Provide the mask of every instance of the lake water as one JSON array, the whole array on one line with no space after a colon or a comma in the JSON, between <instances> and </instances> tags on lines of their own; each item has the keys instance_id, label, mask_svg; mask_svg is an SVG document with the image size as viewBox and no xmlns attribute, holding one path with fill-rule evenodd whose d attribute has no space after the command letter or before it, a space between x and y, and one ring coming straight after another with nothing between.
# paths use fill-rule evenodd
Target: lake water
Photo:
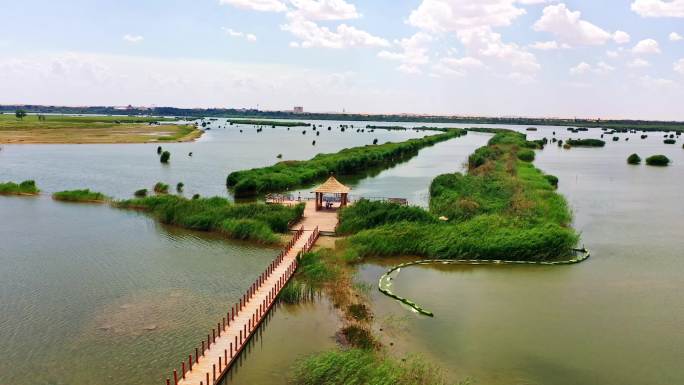
<instances>
[{"instance_id":1,"label":"lake water","mask_svg":"<svg viewBox=\"0 0 684 385\"><path fill-rule=\"evenodd\" d=\"M34 179L45 194L39 197L0 197L0 266L0 344L5 355L0 362L0 384L98 384L115 379L125 385L160 383L235 301L280 250L225 240L218 237L161 225L143 214L98 205L61 203L50 200L49 193L65 189L88 188L122 199L141 187L150 187L159 180L172 184L182 180L186 185L186 194L226 195L225 178L230 171L274 163L279 152L287 159L307 159L319 151L336 152L342 148L370 144L377 137L380 143L422 136L427 133L380 130L370 133L327 131L327 126L337 127L340 123L320 122L325 125L314 147L312 129L265 128L259 135L253 126L214 127L197 142L162 145L173 153L170 166L159 164L154 145L5 145L0 152L0 181ZM258 384L286 383L283 374L299 356L335 347L334 334L338 328L336 315L324 299L311 304L279 307L225 383ZM426 173L409 171L414 163L419 168L451 161L459 165L471 151L486 142L486 136L475 136L448 141L423 150L417 158L377 175L378 180L400 176L410 188L391 192L401 196L427 187L421 181L429 181L439 169L435 168ZM363 180L354 182L373 191L373 182Z\"/></svg>"},{"instance_id":2,"label":"lake water","mask_svg":"<svg viewBox=\"0 0 684 385\"><path fill-rule=\"evenodd\" d=\"M649 138L641 141L638 134L619 134L620 141L614 143L609 136L606 148L574 148L566 151L552 144L537 153L536 166L560 178L559 191L566 196L575 214L574 226L582 235L582 243L591 250L592 257L582 264L561 267L511 266L412 267L403 270L393 282L394 291L413 300L435 313L435 318L419 316L377 292L371 292L379 328L385 328L385 340L395 344L390 348L400 355L418 351L446 370L455 379L471 378L478 384L507 385L517 384L552 385L600 384L605 385L645 384L667 385L684 383L684 296L684 239L681 234L684 227L684 151L679 140L677 145L663 145L663 134L649 133ZM626 157L635 151L642 157L663 153L673 160L673 165L664 168L626 165ZM387 267L376 263L364 265L359 274L364 281L377 285L377 278ZM531 138L551 137L552 130L562 139L569 135L564 128L555 127L529 133ZM599 129L571 137L600 137Z\"/></svg>"},{"instance_id":3,"label":"lake water","mask_svg":"<svg viewBox=\"0 0 684 385\"><path fill-rule=\"evenodd\" d=\"M593 256L585 263L564 267L465 267L404 269L395 283L395 290L434 311L436 318L420 317L371 289L370 294L386 346L400 354L418 351L448 370L453 379L474 378L478 384L674 384L684 382L684 334L680 330L684 322L682 249L684 152L680 145L662 145L662 134L651 133L646 141L631 133L629 141L609 142L606 148L561 150L553 144L537 154L536 166L560 177L560 188L575 212L575 225ZM6 356L0 362L0 384L100 384L109 379L131 385L157 383L188 353L278 251L160 225L146 215L102 206L56 203L47 197L0 197L0 269L0 343ZM307 159L319 152L335 152L342 148L426 135L409 131L339 132L339 124L366 126L367 122L314 122L324 126L319 137L309 128L266 128L259 134L253 126L219 128L219 122L197 142L162 145L172 152L171 165L159 164L155 145L5 145L0 152L0 181L34 179L45 192L87 187L118 198L129 197L134 190L162 181L172 185L184 181L187 194L226 195L225 178L230 171L272 164L280 152L287 159ZM278 307L226 384L283 384L287 379L282 375L299 356L333 347L338 318L325 299L310 304ZM349 181L357 195L408 198L412 204L426 205L428 183L437 174L459 170L471 151L487 142L488 134L472 134L423 149L417 157L366 179ZM669 168L626 165L625 158L634 151L643 157L662 152L675 161ZM362 266L358 278L374 285L385 267L373 263ZM530 137L567 137L566 129L541 127ZM598 137L598 129L572 137Z\"/></svg>"}]
</instances>

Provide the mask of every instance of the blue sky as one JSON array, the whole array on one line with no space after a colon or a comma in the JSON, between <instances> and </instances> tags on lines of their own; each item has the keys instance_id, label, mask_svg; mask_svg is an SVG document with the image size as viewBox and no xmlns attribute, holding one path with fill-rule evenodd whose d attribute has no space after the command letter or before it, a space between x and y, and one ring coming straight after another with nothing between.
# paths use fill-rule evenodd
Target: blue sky
<instances>
[{"instance_id":1,"label":"blue sky","mask_svg":"<svg viewBox=\"0 0 684 385\"><path fill-rule=\"evenodd\" d=\"M27 0L3 3L0 27L0 104L23 103L70 105L167 105L183 107L257 107L264 109L288 109L300 104L308 111L453 114L462 115L684 119L684 0L611 0L591 1L515 0L252 0L44 1Z\"/></svg>"}]
</instances>

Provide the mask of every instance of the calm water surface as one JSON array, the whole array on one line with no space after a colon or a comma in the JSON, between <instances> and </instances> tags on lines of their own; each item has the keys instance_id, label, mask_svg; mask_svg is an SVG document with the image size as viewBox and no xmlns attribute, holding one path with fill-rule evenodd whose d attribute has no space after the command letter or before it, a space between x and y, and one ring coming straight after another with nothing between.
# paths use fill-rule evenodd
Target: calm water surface
<instances>
[{"instance_id":1,"label":"calm water surface","mask_svg":"<svg viewBox=\"0 0 684 385\"><path fill-rule=\"evenodd\" d=\"M155 145L5 145L0 152L0 181L34 179L46 194L40 197L0 197L0 266L0 342L4 355L0 363L0 384L100 384L114 379L125 385L159 383L182 358L195 347L205 334L279 251L230 241L214 236L163 226L143 214L98 205L52 202L49 192L86 187L119 198L128 197L135 189L152 186L157 180L172 184L184 181L187 194L226 195L225 178L230 171L275 163L278 152L286 159L307 159L319 152L336 152L342 148L370 144L376 137L381 142L406 140L426 133L380 131L373 133L339 132L338 123L321 122L324 126L315 146L311 128L303 135L303 128L266 128L258 134L253 126L214 127L197 142L162 145L173 153L170 166L159 164ZM337 316L324 299L312 304L279 307L225 383L274 384L287 382L283 374L297 357L336 346ZM486 136L474 136L442 143L422 151L419 157L377 175L380 186L368 180L354 181L362 189L387 195L408 196L427 187L424 183L440 172L436 167L442 162L462 163L467 155L486 141ZM383 179L401 177L407 187L387 193L381 188Z\"/></svg>"},{"instance_id":2,"label":"calm water surface","mask_svg":"<svg viewBox=\"0 0 684 385\"><path fill-rule=\"evenodd\" d=\"M536 166L560 178L560 192L566 196L575 214L575 226L582 236L582 241L592 252L592 257L582 264L563 267L498 266L494 267L414 267L403 270L394 282L395 291L409 297L436 313L435 318L420 317L373 290L372 295L380 326L392 332L385 337L400 355L418 351L449 371L454 379L472 378L479 384L509 385L513 384L558 385L597 384L607 385L646 384L668 385L684 383L684 296L684 240L681 233L684 228L684 152L680 145L664 145L662 134L650 133L647 140L638 139L640 134L620 134L620 142L609 141L604 149L577 148L563 150L554 145L537 152ZM644 157L654 154L666 154L675 163L665 168L626 165L626 157L634 151ZM369 263L360 270L360 277L375 285L385 267ZM552 137L551 129L560 137L566 136L565 128L540 128L531 138ZM593 130L575 137L599 137L600 130Z\"/></svg>"}]
</instances>

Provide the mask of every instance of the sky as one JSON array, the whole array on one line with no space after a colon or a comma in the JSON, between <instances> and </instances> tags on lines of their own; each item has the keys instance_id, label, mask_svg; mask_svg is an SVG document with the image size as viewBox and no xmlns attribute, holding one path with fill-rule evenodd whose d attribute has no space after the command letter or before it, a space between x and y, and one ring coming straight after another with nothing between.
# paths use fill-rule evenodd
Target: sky
<instances>
[{"instance_id":1,"label":"sky","mask_svg":"<svg viewBox=\"0 0 684 385\"><path fill-rule=\"evenodd\" d=\"M96 105L255 108L266 110L289 110L298 105L310 112L401 113L479 116L516 116L684 120L684 0L477 0L75 0L1 0L3 20L0 24L0 104Z\"/></svg>"}]
</instances>

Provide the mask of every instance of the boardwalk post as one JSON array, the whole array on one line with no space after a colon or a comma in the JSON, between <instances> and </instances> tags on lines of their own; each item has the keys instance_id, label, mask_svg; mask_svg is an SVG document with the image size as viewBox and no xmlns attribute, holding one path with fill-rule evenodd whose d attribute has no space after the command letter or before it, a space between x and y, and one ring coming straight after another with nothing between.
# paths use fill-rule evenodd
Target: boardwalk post
<instances>
[{"instance_id":1,"label":"boardwalk post","mask_svg":"<svg viewBox=\"0 0 684 385\"><path fill-rule=\"evenodd\" d=\"M181 362L181 378L184 379L185 379L185 373L186 371L185 362Z\"/></svg>"},{"instance_id":2,"label":"boardwalk post","mask_svg":"<svg viewBox=\"0 0 684 385\"><path fill-rule=\"evenodd\" d=\"M170 380L168 377L166 380L166 385L170 385Z\"/></svg>"},{"instance_id":3,"label":"boardwalk post","mask_svg":"<svg viewBox=\"0 0 684 385\"><path fill-rule=\"evenodd\" d=\"M178 380L177 371L175 368L173 371L174 383L174 385L178 385Z\"/></svg>"},{"instance_id":4,"label":"boardwalk post","mask_svg":"<svg viewBox=\"0 0 684 385\"><path fill-rule=\"evenodd\" d=\"M198 362L199 356L198 348L196 346L195 351L195 362Z\"/></svg>"},{"instance_id":5,"label":"boardwalk post","mask_svg":"<svg viewBox=\"0 0 684 385\"><path fill-rule=\"evenodd\" d=\"M214 383L216 380L216 364L212 364L212 379Z\"/></svg>"},{"instance_id":6,"label":"boardwalk post","mask_svg":"<svg viewBox=\"0 0 684 385\"><path fill-rule=\"evenodd\" d=\"M193 364L193 360L192 355L189 355L188 357L189 369L191 372Z\"/></svg>"},{"instance_id":7,"label":"boardwalk post","mask_svg":"<svg viewBox=\"0 0 684 385\"><path fill-rule=\"evenodd\" d=\"M202 341L202 356L204 356L205 348L205 343L206 342Z\"/></svg>"}]
</instances>

